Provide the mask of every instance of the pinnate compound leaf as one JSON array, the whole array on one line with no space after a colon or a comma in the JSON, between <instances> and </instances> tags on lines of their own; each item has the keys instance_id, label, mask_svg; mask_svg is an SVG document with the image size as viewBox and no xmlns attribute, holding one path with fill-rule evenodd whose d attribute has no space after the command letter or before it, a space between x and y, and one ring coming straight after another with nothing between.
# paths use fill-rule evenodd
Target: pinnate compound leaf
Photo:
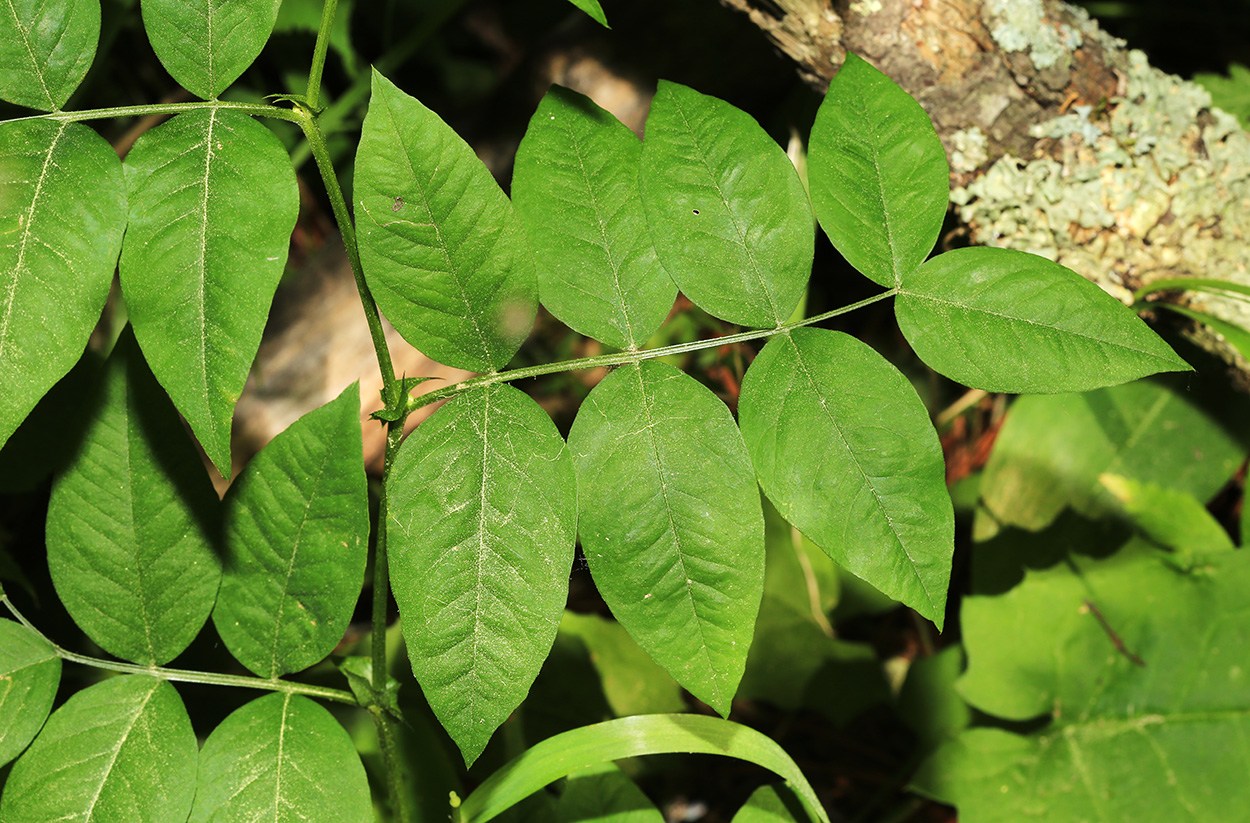
<instances>
[{"instance_id":1,"label":"pinnate compound leaf","mask_svg":"<svg viewBox=\"0 0 1250 823\"><path fill-rule=\"evenodd\" d=\"M603 10L600 4L599 0L569 0L569 2L584 12L598 23L606 28L610 28Z\"/></svg>"},{"instance_id":2,"label":"pinnate compound leaf","mask_svg":"<svg viewBox=\"0 0 1250 823\"><path fill-rule=\"evenodd\" d=\"M214 99L245 71L261 52L274 28L281 0L143 0L142 7L144 25L154 51L169 74L189 91L203 99Z\"/></svg>"},{"instance_id":3,"label":"pinnate compound leaf","mask_svg":"<svg viewBox=\"0 0 1250 823\"><path fill-rule=\"evenodd\" d=\"M689 714L663 714L622 718L579 728L543 740L506 764L485 781L465 800L460 809L461 823L486 823L534 792L554 781L587 767L611 761L648 754L685 753L717 754L748 761L780 775L817 823L829 823L829 818L800 769L776 742L751 728L719 718Z\"/></svg>"},{"instance_id":4,"label":"pinnate compound leaf","mask_svg":"<svg viewBox=\"0 0 1250 823\"><path fill-rule=\"evenodd\" d=\"M469 146L438 116L374 70L372 99L363 126L355 167L355 192L358 239L362 264L377 304L403 336L427 355L450 367L494 372L509 361L531 329L536 309L533 265L523 229L509 201Z\"/></svg>"},{"instance_id":5,"label":"pinnate compound leaf","mask_svg":"<svg viewBox=\"0 0 1250 823\"><path fill-rule=\"evenodd\" d=\"M587 97L555 85L542 100L517 151L512 193L515 209L525 225L534 253L543 263L538 268L540 300L558 318L578 332L619 348L639 348L667 318L677 291L655 254L638 190L638 162L643 146L631 131Z\"/></svg>"},{"instance_id":6,"label":"pinnate compound leaf","mask_svg":"<svg viewBox=\"0 0 1250 823\"><path fill-rule=\"evenodd\" d=\"M895 306L900 329L919 357L934 370L969 387L997 392L1020 393L1080 392L1123 383L1160 372L1189 370L1189 366L1125 306L1071 270L1036 255L1007 249L975 247L952 250L929 260L902 280Z\"/></svg>"},{"instance_id":7,"label":"pinnate compound leaf","mask_svg":"<svg viewBox=\"0 0 1250 823\"><path fill-rule=\"evenodd\" d=\"M47 518L48 564L57 593L76 623L100 646L118 657L148 665L162 665L181 653L200 630L212 609L220 581L220 564L214 549L219 517L218 500L197 453L173 407L145 364L131 333L124 332L107 364L102 389L104 397L87 424L83 445L67 468L54 482Z\"/></svg>"},{"instance_id":8,"label":"pinnate compound leaf","mask_svg":"<svg viewBox=\"0 0 1250 823\"><path fill-rule=\"evenodd\" d=\"M935 244L945 215L949 193L948 170L945 152L929 118L917 102L886 76L850 52L832 81L814 122L809 142L808 171L813 209L826 235L851 265L873 281L890 288L897 285L929 255Z\"/></svg>"},{"instance_id":9,"label":"pinnate compound leaf","mask_svg":"<svg viewBox=\"0 0 1250 823\"><path fill-rule=\"evenodd\" d=\"M198 755L196 738L181 698L171 684L153 677L132 675L105 680L75 694L49 718L42 732L14 765L0 797L0 819L8 823L45 823L64 820L73 823L137 821L143 823L186 820L194 799Z\"/></svg>"},{"instance_id":10,"label":"pinnate compound leaf","mask_svg":"<svg viewBox=\"0 0 1250 823\"><path fill-rule=\"evenodd\" d=\"M638 786L611 761L582 769L569 775L558 802L556 823L664 823L665 818Z\"/></svg>"},{"instance_id":11,"label":"pinnate compound leaf","mask_svg":"<svg viewBox=\"0 0 1250 823\"><path fill-rule=\"evenodd\" d=\"M531 399L512 387L494 384L455 399L418 428L399 451L388 484L388 556L393 588L414 673L434 712L471 765L494 732L525 697L551 647L565 604L576 531L576 486L568 451L550 418Z\"/></svg>"},{"instance_id":12,"label":"pinnate compound leaf","mask_svg":"<svg viewBox=\"0 0 1250 823\"><path fill-rule=\"evenodd\" d=\"M243 665L261 677L272 678L307 668L327 656L341 640L362 588L369 528L367 483L363 468L358 384L352 383L337 399L305 415L274 438L247 466L232 485L226 499L225 568L212 619L225 645Z\"/></svg>"},{"instance_id":13,"label":"pinnate compound leaf","mask_svg":"<svg viewBox=\"0 0 1250 823\"><path fill-rule=\"evenodd\" d=\"M741 436L724 404L694 379L668 365L649 361L619 368L597 386L583 403L568 437L578 478L581 544L597 586L615 616L641 646L685 688L724 715L741 679L763 590L765 554L762 511L754 473Z\"/></svg>"},{"instance_id":14,"label":"pinnate compound leaf","mask_svg":"<svg viewBox=\"0 0 1250 823\"><path fill-rule=\"evenodd\" d=\"M1106 561L1073 555L1074 568L1062 563L1045 570L1028 572L1020 585L998 597L969 597L963 602L962 625L969 667L957 688L974 709L1007 719L1050 718L1048 725L1026 736L995 728L972 727L938 750L916 778L919 789L958 805L961 822L1012 823L1025 820L1078 820L1191 821L1226 819L1230 810L1250 805L1250 757L1244 744L1250 724L1241 684L1250 668L1250 555L1236 551L1210 555L1200 572L1182 573L1162 554L1132 542Z\"/></svg>"},{"instance_id":15,"label":"pinnate compound leaf","mask_svg":"<svg viewBox=\"0 0 1250 823\"><path fill-rule=\"evenodd\" d=\"M0 370L5 388L0 393L0 445L4 444L39 400L78 360L105 304L126 225L126 193L121 164L112 148L97 134L80 124L33 120L0 124Z\"/></svg>"},{"instance_id":16,"label":"pinnate compound leaf","mask_svg":"<svg viewBox=\"0 0 1250 823\"><path fill-rule=\"evenodd\" d=\"M60 680L61 661L49 643L21 625L6 619L0 619L0 698L0 766L5 765L23 751L40 730L51 709Z\"/></svg>"},{"instance_id":17,"label":"pinnate compound leaf","mask_svg":"<svg viewBox=\"0 0 1250 823\"><path fill-rule=\"evenodd\" d=\"M648 117L639 173L639 185L650 231L661 262L678 287L697 305L723 320L747 326L776 327L788 319L804 295L814 252L814 230L810 204L794 166L779 145L748 114L721 100L668 81L661 80Z\"/></svg>"},{"instance_id":18,"label":"pinnate compound leaf","mask_svg":"<svg viewBox=\"0 0 1250 823\"><path fill-rule=\"evenodd\" d=\"M0 8L0 64L4 69L0 74L0 98L19 105L44 111L60 110L88 71L95 53L99 35L101 13L99 0L12 0Z\"/></svg>"},{"instance_id":19,"label":"pinnate compound leaf","mask_svg":"<svg viewBox=\"0 0 1250 823\"><path fill-rule=\"evenodd\" d=\"M327 710L301 695L274 693L247 703L223 720L204 742L190 823L234 823L238 821L302 821L306 823L368 823L374 819L365 771L349 736Z\"/></svg>"},{"instance_id":20,"label":"pinnate compound leaf","mask_svg":"<svg viewBox=\"0 0 1250 823\"><path fill-rule=\"evenodd\" d=\"M942 627L954 545L954 511L945 487L943 453L922 402L906 379L870 347L843 333L803 328L773 339L761 352L744 377L739 409L742 433L765 493L784 517L845 568Z\"/></svg>"},{"instance_id":21,"label":"pinnate compound leaf","mask_svg":"<svg viewBox=\"0 0 1250 823\"><path fill-rule=\"evenodd\" d=\"M139 138L126 160L126 181L130 194L130 222L120 260L121 283L137 338L152 369L219 471L228 478L231 474L230 437L232 413L256 353L273 295L282 274L299 201L294 172L281 144L271 131L243 114L227 110L185 112Z\"/></svg>"}]
</instances>

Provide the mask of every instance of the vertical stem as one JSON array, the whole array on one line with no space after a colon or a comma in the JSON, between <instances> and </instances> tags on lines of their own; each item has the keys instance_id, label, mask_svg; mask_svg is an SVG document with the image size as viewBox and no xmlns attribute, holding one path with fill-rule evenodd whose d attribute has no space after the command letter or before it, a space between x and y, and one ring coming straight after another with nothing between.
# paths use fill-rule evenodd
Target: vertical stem
<instances>
[{"instance_id":1,"label":"vertical stem","mask_svg":"<svg viewBox=\"0 0 1250 823\"><path fill-rule=\"evenodd\" d=\"M371 706L370 710L378 737L392 808L392 823L407 823L412 817L408 805L408 795L405 770L401 758L401 747L398 737L396 721L379 706Z\"/></svg>"},{"instance_id":2,"label":"vertical stem","mask_svg":"<svg viewBox=\"0 0 1250 823\"><path fill-rule=\"evenodd\" d=\"M319 100L320 88L332 28L336 12L337 0L324 0L322 16L318 32L309 74L306 98L309 108L315 111L319 108Z\"/></svg>"},{"instance_id":3,"label":"vertical stem","mask_svg":"<svg viewBox=\"0 0 1250 823\"><path fill-rule=\"evenodd\" d=\"M389 592L389 579L387 553L388 518L387 491L390 471L404 432L404 419L388 423L383 475L382 493L379 505L374 561L371 646L373 685L376 690L384 690L388 674L386 658L386 614Z\"/></svg>"}]
</instances>

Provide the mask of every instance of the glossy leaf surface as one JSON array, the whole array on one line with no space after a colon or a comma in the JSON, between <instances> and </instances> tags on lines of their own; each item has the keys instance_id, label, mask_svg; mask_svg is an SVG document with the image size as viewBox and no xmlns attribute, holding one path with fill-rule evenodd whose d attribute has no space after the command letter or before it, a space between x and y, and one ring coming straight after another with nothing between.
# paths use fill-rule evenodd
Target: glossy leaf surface
<instances>
[{"instance_id":1,"label":"glossy leaf surface","mask_svg":"<svg viewBox=\"0 0 1250 823\"><path fill-rule=\"evenodd\" d=\"M187 712L175 688L167 682L146 675L110 678L76 693L49 718L42 732L13 766L0 799L0 818L7 823L45 823L52 821L119 823L156 823L185 820L194 798L198 755L196 740Z\"/></svg>"},{"instance_id":2,"label":"glossy leaf surface","mask_svg":"<svg viewBox=\"0 0 1250 823\"><path fill-rule=\"evenodd\" d=\"M0 394L0 446L6 441L39 400L78 360L105 304L126 223L126 194L120 161L106 141L82 124L35 121L0 123L0 374L4 374L4 389Z\"/></svg>"},{"instance_id":3,"label":"glossy leaf surface","mask_svg":"<svg viewBox=\"0 0 1250 823\"><path fill-rule=\"evenodd\" d=\"M900 328L918 356L939 373L968 386L989 391L1019 393L1052 393L1082 391L1120 384L1159 372L1189 370L1189 366L1138 318L1115 299L1073 271L1036 255L1005 249L974 247L953 250L933 258L903 280L895 306Z\"/></svg>"},{"instance_id":4,"label":"glossy leaf surface","mask_svg":"<svg viewBox=\"0 0 1250 823\"><path fill-rule=\"evenodd\" d=\"M215 99L251 65L266 44L275 24L282 0L144 0L142 6L144 26L154 51L170 75L189 91L203 99Z\"/></svg>"},{"instance_id":5,"label":"glossy leaf surface","mask_svg":"<svg viewBox=\"0 0 1250 823\"><path fill-rule=\"evenodd\" d=\"M583 403L568 437L578 476L581 544L598 588L619 622L679 683L717 710L725 714L743 671L763 587L764 557L762 513L754 473L741 437L725 405L692 378L667 365L650 361L621 367L599 383Z\"/></svg>"},{"instance_id":6,"label":"glossy leaf surface","mask_svg":"<svg viewBox=\"0 0 1250 823\"><path fill-rule=\"evenodd\" d=\"M477 758L495 730L524 698L550 649L563 612L576 531L576 487L568 452L553 423L534 401L512 387L498 384L466 393L438 411L408 438L394 464L388 486L388 550L392 587L400 612L411 667L436 715L471 764Z\"/></svg>"},{"instance_id":7,"label":"glossy leaf surface","mask_svg":"<svg viewBox=\"0 0 1250 823\"><path fill-rule=\"evenodd\" d=\"M50 644L25 627L10 620L0 619L0 730L0 766L6 764L22 752L40 730L51 709L60 681L61 661Z\"/></svg>"},{"instance_id":8,"label":"glossy leaf surface","mask_svg":"<svg viewBox=\"0 0 1250 823\"><path fill-rule=\"evenodd\" d=\"M341 640L360 593L364 575L369 526L367 483L363 469L358 385L353 383L335 400L297 420L254 457L232 485L226 501L225 566L213 619L222 640L239 661L260 677L272 678L307 668L327 656Z\"/></svg>"},{"instance_id":9,"label":"glossy leaf surface","mask_svg":"<svg viewBox=\"0 0 1250 823\"><path fill-rule=\"evenodd\" d=\"M186 112L141 136L126 159L126 180L130 195L130 222L120 262L121 283L138 340L151 367L219 471L227 478L232 473L229 444L232 412L254 358L276 286L283 271L299 200L293 170L281 144L271 131L244 115L228 110Z\"/></svg>"},{"instance_id":10,"label":"glossy leaf surface","mask_svg":"<svg viewBox=\"0 0 1250 823\"><path fill-rule=\"evenodd\" d=\"M742 433L764 491L784 517L848 570L942 626L954 544L954 513L946 490L941 449L925 408L907 380L871 348L846 334L802 327L771 341L760 353L744 377L739 409Z\"/></svg>"},{"instance_id":11,"label":"glossy leaf surface","mask_svg":"<svg viewBox=\"0 0 1250 823\"><path fill-rule=\"evenodd\" d=\"M911 96L857 55L850 54L831 83L813 124L808 151L808 172L814 213L833 244L856 269L877 283L889 287L896 286L932 252L945 215L949 190L946 154L927 114Z\"/></svg>"},{"instance_id":12,"label":"glossy leaf surface","mask_svg":"<svg viewBox=\"0 0 1250 823\"><path fill-rule=\"evenodd\" d=\"M814 246L814 229L809 201L795 169L785 153L751 116L727 103L675 83L661 80L647 120L639 177L645 212L657 253L671 278L692 302L719 318L745 326L774 327L786 322L802 298L811 269Z\"/></svg>"},{"instance_id":13,"label":"glossy leaf surface","mask_svg":"<svg viewBox=\"0 0 1250 823\"><path fill-rule=\"evenodd\" d=\"M100 30L100 0L12 0L0 8L0 65L5 67L0 74L0 98L16 104L43 111L60 110L84 77L94 58Z\"/></svg>"},{"instance_id":14,"label":"glossy leaf surface","mask_svg":"<svg viewBox=\"0 0 1250 823\"><path fill-rule=\"evenodd\" d=\"M576 331L618 348L643 347L671 310L677 289L655 255L638 189L638 164L643 145L631 131L587 97L555 85L542 100L517 151L512 190L513 201L527 231L534 253L543 263L538 267L539 295L545 307Z\"/></svg>"},{"instance_id":15,"label":"glossy leaf surface","mask_svg":"<svg viewBox=\"0 0 1250 823\"><path fill-rule=\"evenodd\" d=\"M245 821L304 821L308 823L368 823L374 819L365 772L349 736L329 712L305 696L276 693L249 702L222 721L206 740L201 755L195 802L190 817L191 823L241 823Z\"/></svg>"},{"instance_id":16,"label":"glossy leaf surface","mask_svg":"<svg viewBox=\"0 0 1250 823\"><path fill-rule=\"evenodd\" d=\"M1007 719L1049 718L1049 724L1026 736L995 728L971 728L937 751L917 779L920 787L959 806L960 820L982 823L1036 819L1166 821L1219 819L1250 802L1250 787L1244 779L1250 760L1242 743L1250 731L1250 721L1239 686L1250 666L1250 632L1244 617L1250 607L1250 555L1224 551L1209 555L1201 571L1185 574L1157 552L1133 542L1108 559L1099 561L1074 556L1075 567L1064 564L1028 573L1021 585L998 597L972 597L963 602L963 632L970 667L958 684L962 696L978 710Z\"/></svg>"},{"instance_id":17,"label":"glossy leaf surface","mask_svg":"<svg viewBox=\"0 0 1250 823\"><path fill-rule=\"evenodd\" d=\"M450 367L491 372L505 366L531 329L535 313L534 268L523 229L507 198L467 144L433 112L374 71L373 92L356 159L355 192L358 238L363 266L377 304L405 338L425 354Z\"/></svg>"},{"instance_id":18,"label":"glossy leaf surface","mask_svg":"<svg viewBox=\"0 0 1250 823\"><path fill-rule=\"evenodd\" d=\"M572 4L586 13L586 14L606 28L610 28L606 19L606 16L600 4L599 0L569 0Z\"/></svg>"},{"instance_id":19,"label":"glossy leaf surface","mask_svg":"<svg viewBox=\"0 0 1250 823\"><path fill-rule=\"evenodd\" d=\"M204 625L217 594L221 571L214 547L220 514L217 498L198 455L170 402L149 371L131 333L125 332L110 357L102 385L103 399L87 424L83 445L70 465L54 482L47 518L48 564L57 593L76 623L102 648L121 658L148 665L163 665L183 651Z\"/></svg>"}]
</instances>

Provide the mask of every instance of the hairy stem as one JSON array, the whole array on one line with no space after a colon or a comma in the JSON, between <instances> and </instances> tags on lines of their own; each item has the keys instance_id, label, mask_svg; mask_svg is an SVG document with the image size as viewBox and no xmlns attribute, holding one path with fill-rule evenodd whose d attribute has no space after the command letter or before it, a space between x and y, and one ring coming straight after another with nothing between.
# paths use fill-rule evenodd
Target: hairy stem
<instances>
[{"instance_id":1,"label":"hairy stem","mask_svg":"<svg viewBox=\"0 0 1250 823\"><path fill-rule=\"evenodd\" d=\"M321 20L314 49L309 75L306 97L309 108L315 111L319 108L320 87L337 5L337 0L324 0Z\"/></svg>"},{"instance_id":2,"label":"hairy stem","mask_svg":"<svg viewBox=\"0 0 1250 823\"><path fill-rule=\"evenodd\" d=\"M41 119L46 119L61 122L75 122L101 119L158 115L175 115L183 112L207 109L232 110L255 116L270 117L300 124L300 117L296 111L267 104L225 101L218 100L152 104L73 111L65 111L26 116L0 122L5 123Z\"/></svg>"}]
</instances>

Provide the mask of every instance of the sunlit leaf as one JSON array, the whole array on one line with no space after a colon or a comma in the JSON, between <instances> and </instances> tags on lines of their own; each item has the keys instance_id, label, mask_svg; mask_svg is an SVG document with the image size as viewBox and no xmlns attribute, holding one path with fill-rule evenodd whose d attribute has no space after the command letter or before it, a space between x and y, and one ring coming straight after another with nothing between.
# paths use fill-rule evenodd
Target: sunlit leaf
<instances>
[{"instance_id":1,"label":"sunlit leaf","mask_svg":"<svg viewBox=\"0 0 1250 823\"><path fill-rule=\"evenodd\" d=\"M1037 255L1007 249L972 247L949 251L930 260L903 278L895 305L900 328L918 356L934 370L964 385L989 391L1019 393L1051 393L1083 391L1119 384L1159 372L1189 370L1189 366L1127 308L1078 274Z\"/></svg>"},{"instance_id":2,"label":"sunlit leaf","mask_svg":"<svg viewBox=\"0 0 1250 823\"><path fill-rule=\"evenodd\" d=\"M513 387L498 384L466 393L441 409L410 436L394 462L388 486L388 549L392 587L399 608L411 667L434 711L470 764L477 758L493 733L524 698L551 647L565 604L576 530L576 487L567 448L549 417L532 400Z\"/></svg>"},{"instance_id":3,"label":"sunlit leaf","mask_svg":"<svg viewBox=\"0 0 1250 823\"><path fill-rule=\"evenodd\" d=\"M367 483L363 468L358 385L353 383L335 400L297 420L254 457L232 485L226 501L225 566L213 619L221 638L237 659L259 676L271 678L306 668L326 657L341 640L360 593L364 575L369 526Z\"/></svg>"},{"instance_id":4,"label":"sunlit leaf","mask_svg":"<svg viewBox=\"0 0 1250 823\"><path fill-rule=\"evenodd\" d=\"M143 675L111 678L76 693L49 718L41 733L13 766L0 799L0 819L7 823L46 823L50 821L118 823L125 821L184 821L196 792L197 744L187 712L176 690L167 682Z\"/></svg>"},{"instance_id":5,"label":"sunlit leaf","mask_svg":"<svg viewBox=\"0 0 1250 823\"><path fill-rule=\"evenodd\" d=\"M808 150L808 173L814 212L832 243L855 268L877 283L890 287L898 285L932 252L946 212L949 189L947 157L927 114L911 96L857 55L850 53L831 83L813 124Z\"/></svg>"},{"instance_id":6,"label":"sunlit leaf","mask_svg":"<svg viewBox=\"0 0 1250 823\"><path fill-rule=\"evenodd\" d=\"M0 374L4 374L4 390L0 392L0 446L6 441L40 399L77 362L105 303L126 224L126 193L120 162L110 145L84 125L34 120L0 124Z\"/></svg>"},{"instance_id":7,"label":"sunlit leaf","mask_svg":"<svg viewBox=\"0 0 1250 823\"><path fill-rule=\"evenodd\" d=\"M150 373L130 333L125 332L110 357L102 385L103 399L87 424L82 447L54 484L47 516L47 561L58 595L74 620L97 644L118 657L150 665L162 665L183 651L200 630L213 606L220 579L220 564L214 549L219 517L218 501L199 456L168 399Z\"/></svg>"},{"instance_id":8,"label":"sunlit leaf","mask_svg":"<svg viewBox=\"0 0 1250 823\"><path fill-rule=\"evenodd\" d=\"M666 364L650 361L621 367L600 383L583 403L568 438L577 471L581 544L596 584L616 618L657 662L692 693L725 715L741 677L762 592L764 565L763 526L758 490L743 441L725 405L692 378Z\"/></svg>"},{"instance_id":9,"label":"sunlit leaf","mask_svg":"<svg viewBox=\"0 0 1250 823\"><path fill-rule=\"evenodd\" d=\"M1189 558L1199 558L1209 553L1235 549L1233 542L1218 520L1193 496L1154 484L1142 483L1119 475L1103 474L1099 483L1114 496L1130 519L1143 535L1161 546L1176 550Z\"/></svg>"},{"instance_id":10,"label":"sunlit leaf","mask_svg":"<svg viewBox=\"0 0 1250 823\"><path fill-rule=\"evenodd\" d=\"M600 4L599 0L570 0L568 1L584 12L598 23L606 28L610 28L607 21L606 16Z\"/></svg>"},{"instance_id":11,"label":"sunlit leaf","mask_svg":"<svg viewBox=\"0 0 1250 823\"><path fill-rule=\"evenodd\" d=\"M582 769L569 775L557 805L557 823L664 823L664 816L630 778L610 761Z\"/></svg>"},{"instance_id":12,"label":"sunlit leaf","mask_svg":"<svg viewBox=\"0 0 1250 823\"><path fill-rule=\"evenodd\" d=\"M784 786L766 785L755 790L733 818L732 823L808 823L811 819L794 793Z\"/></svg>"},{"instance_id":13,"label":"sunlit leaf","mask_svg":"<svg viewBox=\"0 0 1250 823\"><path fill-rule=\"evenodd\" d=\"M40 730L51 709L60 680L61 661L50 644L28 629L12 621L0 619L0 766L6 764L22 752Z\"/></svg>"},{"instance_id":14,"label":"sunlit leaf","mask_svg":"<svg viewBox=\"0 0 1250 823\"><path fill-rule=\"evenodd\" d=\"M358 237L364 270L378 305L403 336L425 354L449 366L480 371L496 371L509 361L531 329L535 313L534 268L523 229L506 197L469 146L433 112L374 71L372 96L356 158L355 193Z\"/></svg>"},{"instance_id":15,"label":"sunlit leaf","mask_svg":"<svg viewBox=\"0 0 1250 823\"><path fill-rule=\"evenodd\" d=\"M231 473L230 443L231 415L257 350L274 291L282 274L300 200L293 171L282 145L268 129L244 115L228 110L201 110L182 114L139 137L126 160L126 180L130 195L130 221L120 261L121 283L135 332L149 364L217 468L228 478Z\"/></svg>"},{"instance_id":16,"label":"sunlit leaf","mask_svg":"<svg viewBox=\"0 0 1250 823\"><path fill-rule=\"evenodd\" d=\"M541 302L558 318L577 331L619 348L637 348L645 344L671 310L677 289L657 259L638 192L638 163L643 145L631 131L587 97L554 85L542 100L517 151L512 191L514 204L527 229L533 251L543 264L537 267Z\"/></svg>"},{"instance_id":17,"label":"sunlit leaf","mask_svg":"<svg viewBox=\"0 0 1250 823\"><path fill-rule=\"evenodd\" d=\"M650 230L662 264L679 288L699 307L724 320L748 326L775 327L787 321L804 294L811 267L814 245L814 229L809 201L793 165L779 145L748 114L723 101L675 83L661 80L649 113L638 181Z\"/></svg>"},{"instance_id":18,"label":"sunlit leaf","mask_svg":"<svg viewBox=\"0 0 1250 823\"><path fill-rule=\"evenodd\" d=\"M99 37L101 12L99 0L12 0L0 7L0 65L5 69L0 74L0 98L19 105L46 111L60 110L84 77L92 62ZM1 216L8 210L0 209Z\"/></svg>"},{"instance_id":19,"label":"sunlit leaf","mask_svg":"<svg viewBox=\"0 0 1250 823\"><path fill-rule=\"evenodd\" d=\"M189 91L203 99L214 99L245 71L261 52L274 27L282 0L142 0L143 22L153 49L170 75Z\"/></svg>"}]
</instances>

